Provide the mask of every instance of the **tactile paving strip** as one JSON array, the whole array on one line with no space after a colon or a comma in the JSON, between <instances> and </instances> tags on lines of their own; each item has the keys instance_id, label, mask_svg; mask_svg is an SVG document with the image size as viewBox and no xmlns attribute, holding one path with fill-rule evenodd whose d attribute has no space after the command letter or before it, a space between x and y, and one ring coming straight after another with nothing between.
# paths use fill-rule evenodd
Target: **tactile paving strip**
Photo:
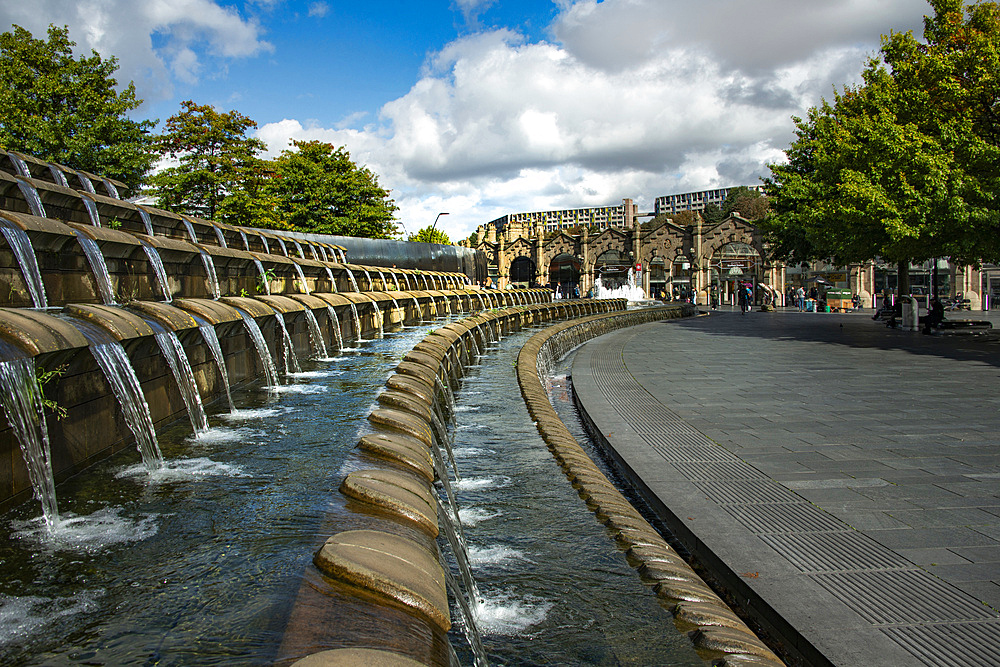
<instances>
[{"instance_id":1,"label":"tactile paving strip","mask_svg":"<svg viewBox=\"0 0 1000 667\"><path fill-rule=\"evenodd\" d=\"M995 665L1000 663L1000 623L982 623L935 624L931 625L887 627L881 630L888 636L918 658L922 663L931 667L968 667L972 665Z\"/></svg>"},{"instance_id":2,"label":"tactile paving strip","mask_svg":"<svg viewBox=\"0 0 1000 667\"><path fill-rule=\"evenodd\" d=\"M843 523L815 506L804 502L755 505L723 505L723 508L753 532L758 534L800 532L839 531L844 529Z\"/></svg>"},{"instance_id":3,"label":"tactile paving strip","mask_svg":"<svg viewBox=\"0 0 1000 667\"><path fill-rule=\"evenodd\" d=\"M640 437L718 505L841 602L884 632L889 638L926 665L1000 664L1000 620L997 613L971 596L942 581L811 504L787 488L772 481L731 452L710 440L649 394L626 369L623 360L624 338L597 351L590 357L595 381L605 398Z\"/></svg>"},{"instance_id":4,"label":"tactile paving strip","mask_svg":"<svg viewBox=\"0 0 1000 667\"><path fill-rule=\"evenodd\" d=\"M850 530L844 530L836 532L787 533L762 535L761 539L768 544L803 572L818 572L904 568L911 568L912 564L894 552L889 550L863 534Z\"/></svg>"},{"instance_id":5,"label":"tactile paving strip","mask_svg":"<svg viewBox=\"0 0 1000 667\"><path fill-rule=\"evenodd\" d=\"M887 625L934 622L983 620L996 618L997 613L968 596L957 595L956 589L923 570L902 570L830 573L810 575L820 585L872 624Z\"/></svg>"}]
</instances>

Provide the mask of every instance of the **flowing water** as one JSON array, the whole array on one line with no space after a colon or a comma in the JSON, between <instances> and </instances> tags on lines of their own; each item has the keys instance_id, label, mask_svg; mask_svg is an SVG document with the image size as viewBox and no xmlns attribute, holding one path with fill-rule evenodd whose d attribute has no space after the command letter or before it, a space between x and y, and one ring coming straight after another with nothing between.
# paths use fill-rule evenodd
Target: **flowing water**
<instances>
[{"instance_id":1,"label":"flowing water","mask_svg":"<svg viewBox=\"0 0 1000 667\"><path fill-rule=\"evenodd\" d=\"M92 239L79 231L74 231L91 269L99 295L105 305L115 305L116 303L107 265L99 245Z\"/></svg>"},{"instance_id":2,"label":"flowing water","mask_svg":"<svg viewBox=\"0 0 1000 667\"><path fill-rule=\"evenodd\" d=\"M41 276L33 246L27 233L13 223L5 219L0 219L0 230L3 234L11 250L17 259L22 275L31 297L35 308L47 308L47 300L43 281Z\"/></svg>"},{"instance_id":3,"label":"flowing water","mask_svg":"<svg viewBox=\"0 0 1000 667\"><path fill-rule=\"evenodd\" d=\"M40 523L38 503L25 503L0 518L0 561L4 569L0 590L0 664L47 665L57 664L268 665L274 661L303 573L347 501L335 492L361 433L369 430L366 418L392 367L426 332L411 330L361 345L359 351L325 362L305 362L305 369L274 393L259 385L232 392L237 409L229 413L224 399L208 406L210 430L195 439L185 418L157 434L167 463L158 473L147 474L134 450L122 452L59 485L61 516L74 523L49 538Z\"/></svg>"},{"instance_id":4,"label":"flowing water","mask_svg":"<svg viewBox=\"0 0 1000 667\"><path fill-rule=\"evenodd\" d=\"M145 240L140 241L153 270L156 281L166 302L172 301L168 278L164 265L157 249Z\"/></svg>"},{"instance_id":5,"label":"flowing water","mask_svg":"<svg viewBox=\"0 0 1000 667\"><path fill-rule=\"evenodd\" d=\"M233 392L236 409L228 413L222 400L208 406L210 429L199 438L191 437L188 423L176 423L157 434L167 463L158 473L146 473L134 451L121 453L60 484L60 511L74 524L50 538L39 525L37 503L24 503L0 520L0 560L5 572L0 590L0 664L60 664L269 665L275 660L292 604L314 552L345 515L346 499L330 490L358 463L351 452L361 433L370 430L366 418L386 378L401 356L425 335L423 328L412 328L369 342L334 360L310 361L276 393L258 385ZM568 482L541 439L521 399L511 362L532 332L527 329L488 347L489 362L470 369L448 410L461 479L453 482L464 530L474 582L462 584L480 592L472 608L490 664L702 665L672 622ZM474 662L462 632L461 605L454 606L451 638L463 665ZM443 405L450 404L450 392L443 388Z\"/></svg>"},{"instance_id":6,"label":"flowing water","mask_svg":"<svg viewBox=\"0 0 1000 667\"><path fill-rule=\"evenodd\" d=\"M463 478L455 487L475 577L484 600L476 610L490 664L519 665L562 664L571 665L703 665L686 638L674 628L670 614L661 608L652 590L643 585L618 548L571 485L541 439L523 403L512 366L518 351L533 331L514 332L489 351L486 363L471 369L456 394L455 452ZM472 660L462 638L453 640L465 665ZM577 440L586 439L578 427ZM564 392L555 402L568 400Z\"/></svg>"}]
</instances>

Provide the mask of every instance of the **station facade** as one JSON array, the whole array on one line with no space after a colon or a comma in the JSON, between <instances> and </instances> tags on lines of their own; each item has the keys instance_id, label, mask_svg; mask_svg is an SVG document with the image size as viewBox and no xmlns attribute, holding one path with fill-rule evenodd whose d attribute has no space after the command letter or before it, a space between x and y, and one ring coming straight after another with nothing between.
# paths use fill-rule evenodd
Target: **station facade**
<instances>
[{"instance_id":1,"label":"station facade","mask_svg":"<svg viewBox=\"0 0 1000 667\"><path fill-rule=\"evenodd\" d=\"M694 224L678 225L669 219L655 218L657 222L638 224L631 200L624 200L619 224L599 227L551 222L559 216L504 217L478 227L473 247L485 253L489 269L489 284L496 288L546 286L566 296L587 296L599 279L605 287L614 288L628 281L629 271L650 298L697 298L697 303L708 304L709 294L716 290L722 302L731 302L740 284L752 286L759 302L766 299L769 291L777 304L783 304L788 293L798 287L847 290L860 298L863 307L872 307L873 298L896 290L896 266L875 261L845 267L816 262L802 268L768 259L761 234L751 222L735 214L713 225L696 215ZM910 265L908 275L913 294L931 294L935 288L941 297L965 296L973 309L1000 307L1000 266L986 265L980 268L956 266L944 259Z\"/></svg>"}]
</instances>

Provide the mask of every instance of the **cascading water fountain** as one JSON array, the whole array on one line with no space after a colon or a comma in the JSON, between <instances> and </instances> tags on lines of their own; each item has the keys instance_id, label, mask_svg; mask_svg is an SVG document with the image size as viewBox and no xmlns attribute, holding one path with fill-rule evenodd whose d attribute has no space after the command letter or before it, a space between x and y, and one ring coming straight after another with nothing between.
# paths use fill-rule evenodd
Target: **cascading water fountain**
<instances>
[{"instance_id":1,"label":"cascading water fountain","mask_svg":"<svg viewBox=\"0 0 1000 667\"><path fill-rule=\"evenodd\" d=\"M199 241L191 220L184 218L183 223L191 241L191 242L196 244L200 242Z\"/></svg>"},{"instance_id":2,"label":"cascading water fountain","mask_svg":"<svg viewBox=\"0 0 1000 667\"><path fill-rule=\"evenodd\" d=\"M332 271L329 266L324 266L330 282L331 286L331 292L336 293L338 292L337 288L337 284L334 276Z\"/></svg>"},{"instance_id":3,"label":"cascading water fountain","mask_svg":"<svg viewBox=\"0 0 1000 667\"><path fill-rule=\"evenodd\" d=\"M301 373L301 368L294 350L294 347L285 322L283 314L279 312L275 312L275 318L282 335L284 355L283 355L286 375L293 372L296 373Z\"/></svg>"},{"instance_id":4,"label":"cascading water fountain","mask_svg":"<svg viewBox=\"0 0 1000 667\"><path fill-rule=\"evenodd\" d=\"M49 170L56 184L66 188L70 187L65 174L62 169L59 168L52 164L49 165Z\"/></svg>"},{"instance_id":5,"label":"cascading water fountain","mask_svg":"<svg viewBox=\"0 0 1000 667\"><path fill-rule=\"evenodd\" d=\"M361 268L366 278L368 285L369 291L375 291L375 287L374 282L368 270L364 268Z\"/></svg>"},{"instance_id":6,"label":"cascading water fountain","mask_svg":"<svg viewBox=\"0 0 1000 667\"><path fill-rule=\"evenodd\" d=\"M102 227L100 216L96 201L95 201L85 196L80 198L84 204L90 218L91 224L95 227Z\"/></svg>"},{"instance_id":7,"label":"cascading water fountain","mask_svg":"<svg viewBox=\"0 0 1000 667\"><path fill-rule=\"evenodd\" d=\"M26 178L31 178L31 174L26 162L19 156L12 153L7 153L8 157L15 167L18 176Z\"/></svg>"},{"instance_id":8,"label":"cascading water fountain","mask_svg":"<svg viewBox=\"0 0 1000 667\"><path fill-rule=\"evenodd\" d=\"M199 330L214 359L222 380L231 413L235 408L231 391L228 371L223 354L220 341L214 327L207 323L199 322Z\"/></svg>"},{"instance_id":9,"label":"cascading water fountain","mask_svg":"<svg viewBox=\"0 0 1000 667\"><path fill-rule=\"evenodd\" d=\"M32 214L38 217L47 217L45 210L37 191L34 185L30 182L22 177L16 177L18 186L28 204Z\"/></svg>"},{"instance_id":10,"label":"cascading water fountain","mask_svg":"<svg viewBox=\"0 0 1000 667\"><path fill-rule=\"evenodd\" d=\"M300 258L305 260L305 256L303 248L299 241L293 239L292 241Z\"/></svg>"},{"instance_id":11,"label":"cascading water fountain","mask_svg":"<svg viewBox=\"0 0 1000 667\"><path fill-rule=\"evenodd\" d=\"M91 268L98 291L105 305L116 305L113 288L105 259L99 245L92 239L79 231L74 232Z\"/></svg>"},{"instance_id":12,"label":"cascading water fountain","mask_svg":"<svg viewBox=\"0 0 1000 667\"><path fill-rule=\"evenodd\" d=\"M299 286L302 293L309 295L311 292L308 286L305 275L301 266L297 263L292 262L294 266L299 277Z\"/></svg>"},{"instance_id":13,"label":"cascading water fountain","mask_svg":"<svg viewBox=\"0 0 1000 667\"><path fill-rule=\"evenodd\" d=\"M152 224L152 220L149 212L144 209L140 207L137 207L141 219L144 225L145 231L148 236L154 236L154 230Z\"/></svg>"},{"instance_id":14,"label":"cascading water fountain","mask_svg":"<svg viewBox=\"0 0 1000 667\"><path fill-rule=\"evenodd\" d=\"M121 343L100 327L78 318L68 318L72 323L89 341L91 352L109 383L125 417L125 422L135 437L138 450L147 471L152 472L163 467L163 457L159 447L149 407L134 369Z\"/></svg>"},{"instance_id":15,"label":"cascading water fountain","mask_svg":"<svg viewBox=\"0 0 1000 667\"><path fill-rule=\"evenodd\" d=\"M282 254L286 257L290 257L284 240L280 237L276 237L282 251Z\"/></svg>"},{"instance_id":16,"label":"cascading water fountain","mask_svg":"<svg viewBox=\"0 0 1000 667\"><path fill-rule=\"evenodd\" d=\"M269 245L266 237L262 234L259 237L261 241L264 248L266 254L270 254Z\"/></svg>"},{"instance_id":17,"label":"cascading water fountain","mask_svg":"<svg viewBox=\"0 0 1000 667\"><path fill-rule=\"evenodd\" d=\"M41 504L45 526L51 533L58 520L58 507L51 458L49 436L45 416L41 390L38 382L33 357L20 356L0 362L0 398L7 420L17 437L35 497Z\"/></svg>"},{"instance_id":18,"label":"cascading water fountain","mask_svg":"<svg viewBox=\"0 0 1000 667\"><path fill-rule=\"evenodd\" d=\"M121 199L120 195L116 187L113 182L106 178L102 178L102 182L109 197L116 199Z\"/></svg>"},{"instance_id":19,"label":"cascading water fountain","mask_svg":"<svg viewBox=\"0 0 1000 667\"><path fill-rule=\"evenodd\" d=\"M35 308L46 308L48 304L43 280L38 265L36 256L29 237L24 230L4 218L0 218L0 229L17 260L26 286L32 299Z\"/></svg>"},{"instance_id":20,"label":"cascading water fountain","mask_svg":"<svg viewBox=\"0 0 1000 667\"><path fill-rule=\"evenodd\" d=\"M339 319L335 310L332 306L328 305L327 308L328 314L333 332L333 335L336 342L338 351L342 351L345 348Z\"/></svg>"},{"instance_id":21,"label":"cascading water fountain","mask_svg":"<svg viewBox=\"0 0 1000 667\"><path fill-rule=\"evenodd\" d=\"M353 273L350 269L345 267L349 280L353 287L353 291L358 292L362 291L358 288L358 284Z\"/></svg>"},{"instance_id":22,"label":"cascading water fountain","mask_svg":"<svg viewBox=\"0 0 1000 667\"><path fill-rule=\"evenodd\" d=\"M200 250L200 254L206 273L208 286L214 300L221 298L221 292L218 278L215 267L213 258L205 250Z\"/></svg>"},{"instance_id":23,"label":"cascading water fountain","mask_svg":"<svg viewBox=\"0 0 1000 667\"><path fill-rule=\"evenodd\" d=\"M628 271L626 283L619 287L613 288L608 288L604 286L601 278L599 276L595 281L595 298L604 299L624 298L632 302L639 302L647 300L646 294L641 287L636 284L636 278L634 269L630 267Z\"/></svg>"},{"instance_id":24,"label":"cascading water fountain","mask_svg":"<svg viewBox=\"0 0 1000 667\"><path fill-rule=\"evenodd\" d=\"M237 309L242 318L247 331L262 363L264 373L267 387L275 387L279 385L278 377L276 367L268 349L265 340L257 322L244 311Z\"/></svg>"},{"instance_id":25,"label":"cascading water fountain","mask_svg":"<svg viewBox=\"0 0 1000 667\"><path fill-rule=\"evenodd\" d=\"M264 293L267 295L271 295L270 285L270 281L267 273L261 261L256 258L252 259L258 270L260 277L259 283Z\"/></svg>"},{"instance_id":26,"label":"cascading water fountain","mask_svg":"<svg viewBox=\"0 0 1000 667\"><path fill-rule=\"evenodd\" d=\"M242 230L238 230L242 240L244 247L245 251L250 252L251 250L249 241L248 236L246 232Z\"/></svg>"},{"instance_id":27,"label":"cascading water fountain","mask_svg":"<svg viewBox=\"0 0 1000 667\"><path fill-rule=\"evenodd\" d=\"M208 422L187 355L175 332L171 331L158 331L154 337L172 373L186 407L193 430L196 437L208 431Z\"/></svg>"},{"instance_id":28,"label":"cascading water fountain","mask_svg":"<svg viewBox=\"0 0 1000 667\"><path fill-rule=\"evenodd\" d=\"M96 194L96 191L91 180L88 176L83 173L78 171L76 174L81 185L85 191L91 194Z\"/></svg>"},{"instance_id":29,"label":"cascading water fountain","mask_svg":"<svg viewBox=\"0 0 1000 667\"><path fill-rule=\"evenodd\" d=\"M373 301L371 302L374 312L374 317L375 321L378 326L378 337L381 338L384 336L384 331L383 316L378 306L377 302Z\"/></svg>"},{"instance_id":30,"label":"cascading water fountain","mask_svg":"<svg viewBox=\"0 0 1000 667\"><path fill-rule=\"evenodd\" d=\"M319 358L324 359L329 357L319 324L312 310L307 307L304 311L309 330L311 347Z\"/></svg>"},{"instance_id":31,"label":"cascading water fountain","mask_svg":"<svg viewBox=\"0 0 1000 667\"><path fill-rule=\"evenodd\" d=\"M352 300L349 304L352 315L352 322L354 329L356 341L362 341L362 331L360 319L356 306Z\"/></svg>"},{"instance_id":32,"label":"cascading water fountain","mask_svg":"<svg viewBox=\"0 0 1000 667\"><path fill-rule=\"evenodd\" d=\"M141 243L144 251L154 272L157 285L159 286L165 302L171 302L172 298L168 281L168 277L164 265L157 249L148 242L142 239Z\"/></svg>"}]
</instances>

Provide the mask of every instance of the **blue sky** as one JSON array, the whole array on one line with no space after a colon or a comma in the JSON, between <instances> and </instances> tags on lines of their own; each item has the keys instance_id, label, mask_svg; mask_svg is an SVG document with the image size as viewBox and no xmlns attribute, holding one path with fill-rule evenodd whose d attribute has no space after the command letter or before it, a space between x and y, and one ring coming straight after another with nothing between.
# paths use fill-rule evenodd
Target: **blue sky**
<instances>
[{"instance_id":1,"label":"blue sky","mask_svg":"<svg viewBox=\"0 0 1000 667\"><path fill-rule=\"evenodd\" d=\"M134 81L145 103L135 116L163 120L178 110L183 99L239 111L258 122L258 135L275 155L294 139L317 139L347 147L355 161L372 169L400 207L398 217L407 233L428 225L444 210L439 226L457 241L478 226L508 212L614 205L629 197L650 211L655 197L671 193L758 182L792 139L792 120L840 86L856 81L866 58L877 51L881 34L921 29L926 0L700 0L470 0L410 2L371 0L364 2L265 0L1 0L0 25L19 24L41 38L48 24L67 25L77 46L120 59L119 78Z\"/></svg>"}]
</instances>

